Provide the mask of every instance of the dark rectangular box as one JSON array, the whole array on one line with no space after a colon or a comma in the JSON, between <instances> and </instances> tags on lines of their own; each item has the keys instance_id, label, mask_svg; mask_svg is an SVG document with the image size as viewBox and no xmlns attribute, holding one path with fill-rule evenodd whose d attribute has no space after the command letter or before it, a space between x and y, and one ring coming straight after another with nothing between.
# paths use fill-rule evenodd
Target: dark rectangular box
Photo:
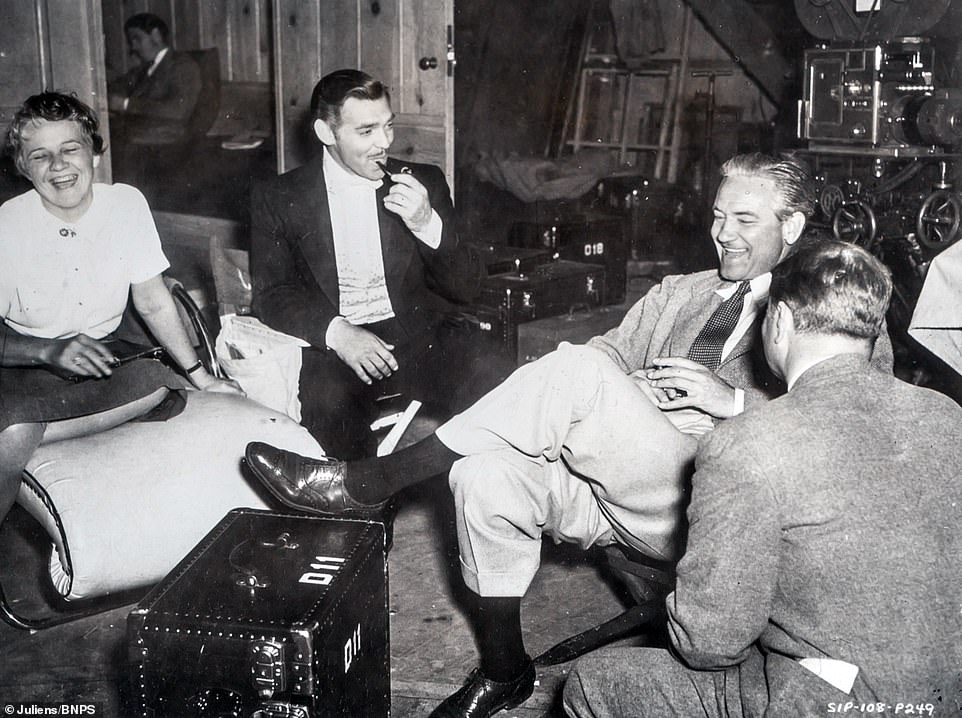
<instances>
[{"instance_id":1,"label":"dark rectangular box","mask_svg":"<svg viewBox=\"0 0 962 718\"><path fill-rule=\"evenodd\" d=\"M477 244L489 276L508 272L519 273L527 273L554 260L553 254L550 250L544 249L516 247L496 244Z\"/></svg>"},{"instance_id":2,"label":"dark rectangular box","mask_svg":"<svg viewBox=\"0 0 962 718\"><path fill-rule=\"evenodd\" d=\"M602 179L596 187L596 198L597 206L622 218L624 223L624 233L630 256L633 260L664 262L674 258L674 245L688 235L681 230L681 218L685 213L681 191L678 186L643 176L614 176Z\"/></svg>"},{"instance_id":3,"label":"dark rectangular box","mask_svg":"<svg viewBox=\"0 0 962 718\"><path fill-rule=\"evenodd\" d=\"M548 317L600 306L605 295L606 272L603 266L563 260L556 260L525 274L506 273L489 277L484 282L478 304L473 311L479 322L479 329L491 339L494 349L511 358L517 358L518 325L543 317Z\"/></svg>"},{"instance_id":4,"label":"dark rectangular box","mask_svg":"<svg viewBox=\"0 0 962 718\"><path fill-rule=\"evenodd\" d=\"M129 702L134 715L155 718L234 715L262 718L373 717L390 715L390 664L385 526L381 523L240 509L232 511L129 613L127 629L131 674Z\"/></svg>"},{"instance_id":5,"label":"dark rectangular box","mask_svg":"<svg viewBox=\"0 0 962 718\"><path fill-rule=\"evenodd\" d=\"M606 288L603 304L615 304L623 302L626 294L628 246L624 231L624 222L621 217L593 214L572 217L550 222L518 222L512 225L509 235L509 244L517 247L546 249L555 253L557 257L564 260L605 266Z\"/></svg>"}]
</instances>

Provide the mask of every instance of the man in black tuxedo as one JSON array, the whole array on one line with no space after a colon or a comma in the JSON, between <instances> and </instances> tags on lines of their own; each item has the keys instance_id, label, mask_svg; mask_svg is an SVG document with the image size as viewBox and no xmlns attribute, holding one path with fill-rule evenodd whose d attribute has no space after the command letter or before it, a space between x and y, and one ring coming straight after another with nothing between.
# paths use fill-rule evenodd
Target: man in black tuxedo
<instances>
[{"instance_id":1,"label":"man in black tuxedo","mask_svg":"<svg viewBox=\"0 0 962 718\"><path fill-rule=\"evenodd\" d=\"M454 208L443 172L435 166L387 158L394 136L394 116L386 86L359 70L338 70L319 80L311 100L312 128L324 149L309 163L255 187L252 193L251 265L254 312L270 327L307 341L300 377L301 420L329 454L344 459L372 456L375 446L369 425L376 416L376 397L398 391L453 412L467 405L502 378L487 362L484 371L468 334L451 320L458 306L476 298L485 272L479 253L460 240L455 230Z\"/></svg>"},{"instance_id":2,"label":"man in black tuxedo","mask_svg":"<svg viewBox=\"0 0 962 718\"><path fill-rule=\"evenodd\" d=\"M189 55L173 51L169 45L169 29L162 19L150 13L140 13L129 17L124 26L125 33L132 55L139 60L139 64L109 84L109 108L121 126L117 134L122 143L154 145L174 143L185 138L190 119L200 98L202 83L200 68Z\"/></svg>"}]
</instances>

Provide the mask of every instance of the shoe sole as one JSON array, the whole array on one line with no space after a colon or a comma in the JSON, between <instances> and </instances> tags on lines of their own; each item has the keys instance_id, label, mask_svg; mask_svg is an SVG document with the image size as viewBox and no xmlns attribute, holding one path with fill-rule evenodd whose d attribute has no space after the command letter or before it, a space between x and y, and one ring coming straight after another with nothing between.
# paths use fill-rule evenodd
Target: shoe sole
<instances>
[{"instance_id":1,"label":"shoe sole","mask_svg":"<svg viewBox=\"0 0 962 718\"><path fill-rule=\"evenodd\" d=\"M510 710L519 706L525 702L533 695L537 676L534 679L530 684L524 688L520 694L510 697L503 703L488 714L488 716L493 716L502 711ZM449 709L453 710L453 706ZM435 715L432 711L432 716Z\"/></svg>"},{"instance_id":2,"label":"shoe sole","mask_svg":"<svg viewBox=\"0 0 962 718\"><path fill-rule=\"evenodd\" d=\"M524 691L523 695L515 699L503 708L500 710L508 710L516 707L527 701L533 694L535 686L533 681L532 684Z\"/></svg>"},{"instance_id":3,"label":"shoe sole","mask_svg":"<svg viewBox=\"0 0 962 718\"><path fill-rule=\"evenodd\" d=\"M517 698L513 698L500 708L495 711L495 714L501 711L513 709L521 705L530 698L534 691L534 685L531 685L523 696Z\"/></svg>"}]
</instances>

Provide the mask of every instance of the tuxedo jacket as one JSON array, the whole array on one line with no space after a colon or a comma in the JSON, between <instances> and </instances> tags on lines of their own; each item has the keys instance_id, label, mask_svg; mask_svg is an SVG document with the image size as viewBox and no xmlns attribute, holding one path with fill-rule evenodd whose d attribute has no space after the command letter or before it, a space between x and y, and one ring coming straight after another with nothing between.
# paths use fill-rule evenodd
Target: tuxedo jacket
<instances>
[{"instance_id":1,"label":"tuxedo jacket","mask_svg":"<svg viewBox=\"0 0 962 718\"><path fill-rule=\"evenodd\" d=\"M652 367L655 357L685 357L694 340L712 313L723 301L716 290L733 284L720 278L716 269L691 274L667 276L630 309L621 324L604 335L591 339L589 344L604 351L627 373ZM744 334L734 348L714 372L733 387L745 390L745 408L754 403L768 400L785 392L784 383L772 374L764 358L761 345L760 328L764 310L761 306L754 326ZM893 361L892 345L884 330L873 353L873 364L888 373L892 373Z\"/></svg>"},{"instance_id":2,"label":"tuxedo jacket","mask_svg":"<svg viewBox=\"0 0 962 718\"><path fill-rule=\"evenodd\" d=\"M339 315L339 291L330 212L323 170L323 157L320 153L313 161L252 188L251 264L253 311L272 328L301 338L317 348L325 349L325 334L331 320ZM453 202L443 172L436 166L388 159L387 166L391 173L398 173L404 165L428 191L430 202L442 221L442 238L437 249L430 248L414 236L400 217L384 208L383 199L388 191L387 181L375 193L387 289L397 321L411 335L434 329L447 313L477 298L485 271L479 252L456 236Z\"/></svg>"},{"instance_id":3,"label":"tuxedo jacket","mask_svg":"<svg viewBox=\"0 0 962 718\"><path fill-rule=\"evenodd\" d=\"M129 100L123 115L125 123L125 139L130 142L151 144L177 141L183 138L189 121L200 98L202 83L200 69L197 64L189 55L169 50L152 74L148 75L144 66L135 67L111 86L111 91L123 93Z\"/></svg>"}]
</instances>

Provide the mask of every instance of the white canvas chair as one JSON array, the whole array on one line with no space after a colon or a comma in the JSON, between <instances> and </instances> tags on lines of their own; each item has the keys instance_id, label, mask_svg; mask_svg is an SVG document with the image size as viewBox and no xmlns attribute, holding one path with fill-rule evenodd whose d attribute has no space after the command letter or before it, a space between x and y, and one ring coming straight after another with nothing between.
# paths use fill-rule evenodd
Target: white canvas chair
<instances>
[{"instance_id":1,"label":"white canvas chair","mask_svg":"<svg viewBox=\"0 0 962 718\"><path fill-rule=\"evenodd\" d=\"M127 423L102 433L41 446L27 465L17 502L43 526L52 546L47 573L67 611L37 619L16 614L0 588L0 618L24 630L44 628L113 607L108 597L147 588L161 579L229 510L240 507L267 508L267 496L246 474L241 461L248 441L265 441L312 457L322 456L321 448L305 429L287 416L240 396L189 391L183 412L167 421ZM206 327L192 302L186 302L174 285L174 295L197 324L197 333L203 338L198 347L210 369L218 370Z\"/></svg>"}]
</instances>

